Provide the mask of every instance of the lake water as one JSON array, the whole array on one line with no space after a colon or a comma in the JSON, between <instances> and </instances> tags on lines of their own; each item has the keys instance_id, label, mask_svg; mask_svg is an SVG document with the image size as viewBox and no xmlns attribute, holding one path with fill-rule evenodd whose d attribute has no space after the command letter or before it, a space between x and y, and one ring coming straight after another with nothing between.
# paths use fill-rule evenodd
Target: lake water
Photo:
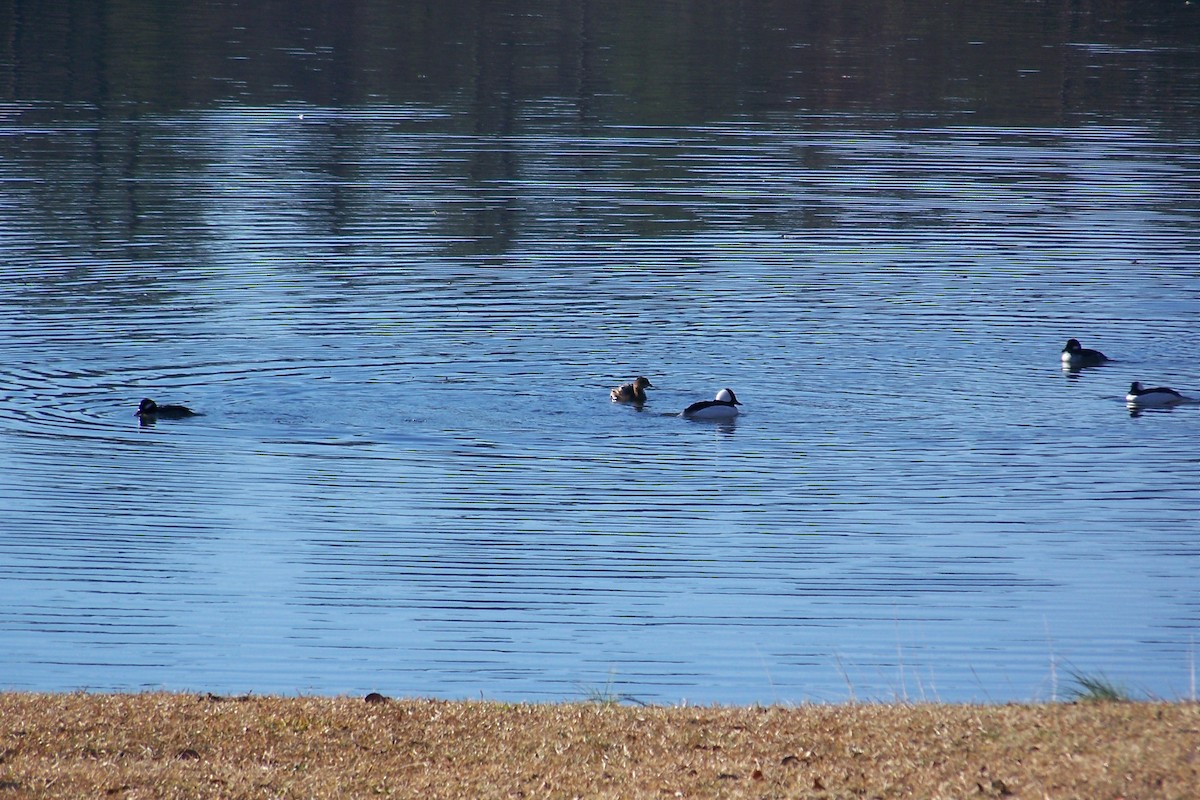
<instances>
[{"instance_id":1,"label":"lake water","mask_svg":"<svg viewBox=\"0 0 1200 800\"><path fill-rule=\"evenodd\" d=\"M1132 379L1200 395L1200 28L1200 11L1181 3L1134 9L1103 3L1067 13L1037 2L1011 10L871 22L815 3L730 12L723 3L517 4L522 13L403 3L303 4L285 21L215 1L171 13L132 1L105 15L8 6L0 58L0 360L0 688L409 695L542 701L607 696L642 702L1006 701L1063 698L1075 673L1104 675L1140 695L1193 697L1200 616L1200 403L1132 414L1122 399ZM687 422L677 412L729 385L745 405L733 424ZM141 397L189 404L204 416L141 426L133 414ZM1058 358L1069 336L1110 355L1111 364L1070 374ZM643 410L609 403L608 389L643 374L655 383Z\"/></svg>"}]
</instances>

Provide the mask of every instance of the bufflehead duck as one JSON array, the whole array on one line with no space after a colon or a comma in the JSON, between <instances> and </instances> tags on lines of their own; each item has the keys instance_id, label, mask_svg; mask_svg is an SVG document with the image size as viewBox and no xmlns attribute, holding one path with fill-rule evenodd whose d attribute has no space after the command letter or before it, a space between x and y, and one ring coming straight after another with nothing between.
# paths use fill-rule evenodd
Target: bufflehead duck
<instances>
[{"instance_id":1,"label":"bufflehead duck","mask_svg":"<svg viewBox=\"0 0 1200 800\"><path fill-rule=\"evenodd\" d=\"M612 389L610 395L612 402L630 402L643 405L647 399L645 388L654 388L650 381L643 376L639 376L632 382Z\"/></svg>"},{"instance_id":2,"label":"bufflehead duck","mask_svg":"<svg viewBox=\"0 0 1200 800\"><path fill-rule=\"evenodd\" d=\"M1076 368L1098 366L1110 360L1102 352L1092 349L1084 349L1078 339L1070 338L1062 351L1061 359L1064 365L1070 368Z\"/></svg>"},{"instance_id":3,"label":"bufflehead duck","mask_svg":"<svg viewBox=\"0 0 1200 800\"><path fill-rule=\"evenodd\" d=\"M1164 406L1180 402L1185 399L1178 391L1165 387L1143 388L1140 382L1134 381L1131 386L1129 392L1125 398L1128 404L1136 406Z\"/></svg>"},{"instance_id":4,"label":"bufflehead duck","mask_svg":"<svg viewBox=\"0 0 1200 800\"><path fill-rule=\"evenodd\" d=\"M185 406L173 404L158 405L153 399L146 398L141 400L139 407L134 415L145 421L161 418L166 419L180 419L200 415Z\"/></svg>"},{"instance_id":5,"label":"bufflehead duck","mask_svg":"<svg viewBox=\"0 0 1200 800\"><path fill-rule=\"evenodd\" d=\"M726 388L718 392L714 400L698 402L689 406L682 412L684 417L691 419L712 420L732 419L739 414L737 407L740 403L731 389Z\"/></svg>"}]
</instances>

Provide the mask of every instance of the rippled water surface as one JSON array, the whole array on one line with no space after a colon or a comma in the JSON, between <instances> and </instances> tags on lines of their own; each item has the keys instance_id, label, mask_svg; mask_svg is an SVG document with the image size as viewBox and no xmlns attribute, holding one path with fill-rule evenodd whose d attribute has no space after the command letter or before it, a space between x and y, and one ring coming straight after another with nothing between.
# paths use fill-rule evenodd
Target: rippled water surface
<instances>
[{"instance_id":1,"label":"rippled water surface","mask_svg":"<svg viewBox=\"0 0 1200 800\"><path fill-rule=\"evenodd\" d=\"M790 702L858 699L1024 700L1063 697L1073 672L1101 673L1137 692L1172 698L1191 694L1200 624L1200 403L1132 414L1122 399L1131 380L1166 384L1200 399L1200 144L1193 134L1128 120L1075 119L1061 126L982 125L968 114L932 119L801 113L698 124L577 124L574 106L552 98L524 105L508 132L465 130L457 108L431 104L241 104L107 116L65 103L11 102L0 115L0 251L6 279L0 289L0 638L0 681L5 689L142 689L424 695L542 700L607 695L647 702ZM727 385L737 390L744 412L733 424L687 422L677 412ZM1108 366L1064 373L1058 353L1072 335L1110 355ZM133 414L141 397L187 404L204 415L140 426ZM655 383L644 409L610 404L607 390L642 373Z\"/></svg>"}]
</instances>

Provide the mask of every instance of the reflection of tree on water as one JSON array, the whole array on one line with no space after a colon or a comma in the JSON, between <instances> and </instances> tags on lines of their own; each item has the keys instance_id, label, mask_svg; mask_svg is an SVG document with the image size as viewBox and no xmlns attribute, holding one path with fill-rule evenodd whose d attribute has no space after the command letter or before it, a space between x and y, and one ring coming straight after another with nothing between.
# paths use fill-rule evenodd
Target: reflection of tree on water
<instances>
[{"instance_id":1,"label":"reflection of tree on water","mask_svg":"<svg viewBox=\"0 0 1200 800\"><path fill-rule=\"evenodd\" d=\"M319 107L424 104L457 109L465 131L497 135L513 134L530 105L552 99L575 106L579 123L689 124L781 113L974 113L974 122L993 123L1003 113L1008 123L1060 124L1064 115L1084 110L1135 117L1148 99L1169 96L1182 124L1200 104L1200 85L1179 77L1196 69L1195 10L1184 3L1132 4L1106 0L1080 6L953 3L754 3L585 0L496 4L471 0L342 3L329 0L284 4L166 4L152 0L133 0L113 6L13 3L0 16L0 70L0 93L9 98L138 105L139 114L232 103L267 106L301 102Z\"/></svg>"},{"instance_id":2,"label":"reflection of tree on water","mask_svg":"<svg viewBox=\"0 0 1200 800\"><path fill-rule=\"evenodd\" d=\"M0 137L0 157L52 178L21 188L37 198L30 206L80 218L69 229L80 245L104 251L113 242L82 241L117 215L138 247L121 258L153 262L157 246L198 225L224 236L227 220L205 217L207 201L194 182L204 178L243 198L244 220L279 226L280 237L325 232L361 259L385 258L348 241L368 223L441 239L446 255L492 257L510 253L533 219L554 220L563 239L606 233L640 236L702 231L725 203L756 212L756 223L787 231L826 227L840 220L806 190L815 175L836 168L828 143L801 135L838 127L840 113L893 129L897 115L920 113L913 124L970 114L971 124L1060 125L1072 112L1121 117L1148 103L1180 114L1159 122L1195 127L1200 81L1177 80L1200 69L1175 4L1147 8L1113 2L1030 11L993 4L929 5L925 13L888 3L594 2L500 4L454 0L445 3L307 2L279 7L220 3L170 5L132 0L115 7L12 4L0 19L14 35L0 38L0 88L9 98L71 103L83 137L50 148L26 137ZM779 115L803 120L777 163L796 169L789 202L748 191L729 199L700 198L695 189L715 166L739 159L737 147L697 159L687 127L743 120L746 134ZM603 151L588 144L624 136L656 146ZM156 117L166 120L161 128L126 123ZM47 111L26 109L23 124Z\"/></svg>"}]
</instances>

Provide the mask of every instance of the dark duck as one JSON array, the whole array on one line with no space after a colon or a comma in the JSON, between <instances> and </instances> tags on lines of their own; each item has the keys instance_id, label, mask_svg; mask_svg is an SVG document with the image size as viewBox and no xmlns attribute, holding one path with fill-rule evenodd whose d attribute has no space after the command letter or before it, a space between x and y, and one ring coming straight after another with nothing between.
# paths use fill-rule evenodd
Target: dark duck
<instances>
[{"instance_id":1,"label":"dark duck","mask_svg":"<svg viewBox=\"0 0 1200 800\"><path fill-rule=\"evenodd\" d=\"M140 401L139 407L135 414L142 422L152 422L158 419L181 419L201 415L186 406L175 404L158 404L150 398L145 398Z\"/></svg>"}]
</instances>

